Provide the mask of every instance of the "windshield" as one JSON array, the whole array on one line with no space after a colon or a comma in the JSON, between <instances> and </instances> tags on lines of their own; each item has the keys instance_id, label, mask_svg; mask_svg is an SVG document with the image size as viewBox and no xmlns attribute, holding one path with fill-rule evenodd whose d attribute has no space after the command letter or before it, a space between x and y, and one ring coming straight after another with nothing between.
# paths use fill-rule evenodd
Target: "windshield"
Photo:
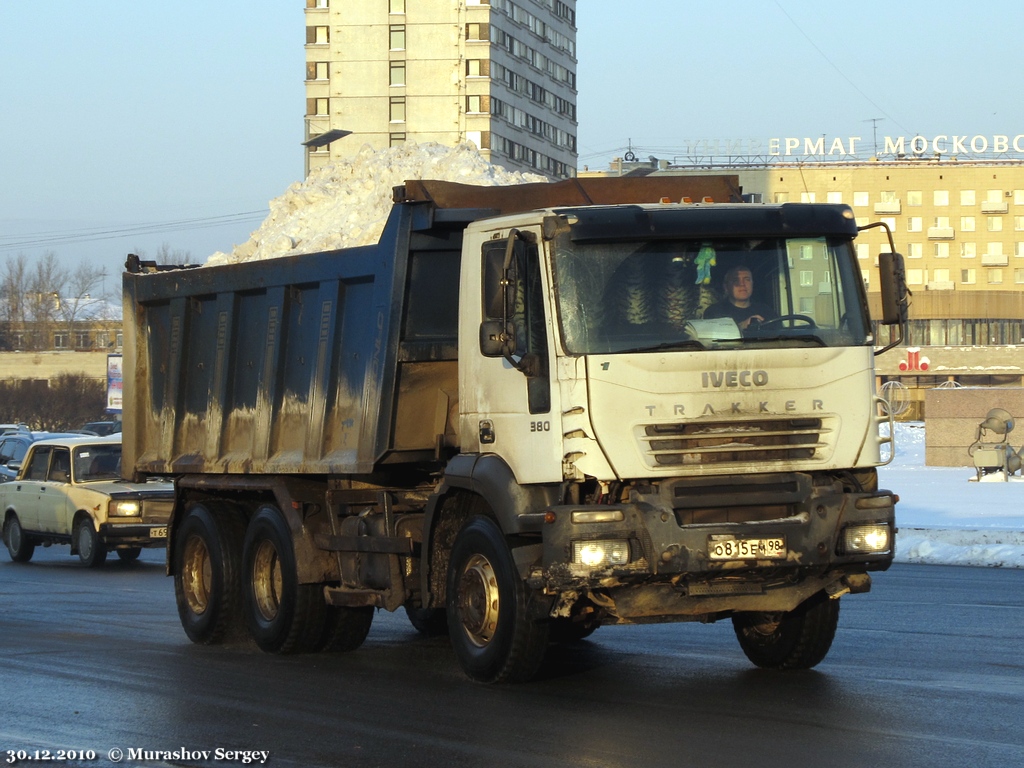
<instances>
[{"instance_id":1,"label":"windshield","mask_svg":"<svg viewBox=\"0 0 1024 768\"><path fill-rule=\"evenodd\" d=\"M98 444L78 447L74 452L74 477L76 482L86 482L116 479L120 478L121 444Z\"/></svg>"},{"instance_id":2,"label":"windshield","mask_svg":"<svg viewBox=\"0 0 1024 768\"><path fill-rule=\"evenodd\" d=\"M842 238L779 238L683 240L648 242L576 243L563 234L555 242L554 271L559 320L566 352L578 354L676 349L733 349L741 345L766 347L855 346L872 344L860 272L849 241Z\"/></svg>"}]
</instances>

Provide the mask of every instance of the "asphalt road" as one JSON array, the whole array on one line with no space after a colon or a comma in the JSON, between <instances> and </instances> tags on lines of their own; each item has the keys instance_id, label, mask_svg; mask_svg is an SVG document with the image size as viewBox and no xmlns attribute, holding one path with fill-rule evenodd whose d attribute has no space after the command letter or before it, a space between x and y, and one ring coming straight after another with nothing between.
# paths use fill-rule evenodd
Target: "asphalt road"
<instances>
[{"instance_id":1,"label":"asphalt road","mask_svg":"<svg viewBox=\"0 0 1024 768\"><path fill-rule=\"evenodd\" d=\"M876 576L871 594L844 597L839 632L828 659L810 673L776 673L752 669L737 645L729 623L604 628L573 648L552 648L539 680L525 685L488 687L465 680L445 640L417 636L402 614L379 613L364 647L350 654L274 657L249 647L203 647L190 644L178 624L171 580L163 575L162 552L147 551L136 565L111 561L99 570L84 570L65 548L39 549L30 565L18 565L0 556L0 763L10 763L9 750L95 751L95 758L51 761L61 765L111 767L110 750L121 750L120 766L260 764L250 752L269 751L265 764L277 766L473 766L726 768L732 766L929 766L1016 766L1024 763L1024 570L901 565Z\"/></svg>"}]
</instances>

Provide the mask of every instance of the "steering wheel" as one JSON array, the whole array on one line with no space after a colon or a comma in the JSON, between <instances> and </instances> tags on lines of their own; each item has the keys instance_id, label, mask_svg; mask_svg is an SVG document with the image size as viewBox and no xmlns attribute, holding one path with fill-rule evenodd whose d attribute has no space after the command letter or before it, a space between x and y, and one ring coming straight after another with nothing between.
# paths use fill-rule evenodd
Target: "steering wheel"
<instances>
[{"instance_id":1,"label":"steering wheel","mask_svg":"<svg viewBox=\"0 0 1024 768\"><path fill-rule=\"evenodd\" d=\"M758 328L763 329L775 325L780 324L784 321L788 320L795 321L800 321L810 328L817 328L816 324L812 317L801 314L786 314L763 321L759 323Z\"/></svg>"}]
</instances>

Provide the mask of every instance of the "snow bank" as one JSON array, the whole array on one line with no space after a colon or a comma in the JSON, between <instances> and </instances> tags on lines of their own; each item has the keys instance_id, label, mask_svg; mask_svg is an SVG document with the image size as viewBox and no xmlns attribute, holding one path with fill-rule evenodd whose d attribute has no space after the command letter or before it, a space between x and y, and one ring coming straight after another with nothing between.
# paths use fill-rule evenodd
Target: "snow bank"
<instances>
[{"instance_id":1,"label":"snow bank","mask_svg":"<svg viewBox=\"0 0 1024 768\"><path fill-rule=\"evenodd\" d=\"M217 252L205 262L210 266L371 244L378 241L391 208L392 188L411 179L433 179L485 186L509 185L548 181L544 176L507 171L487 162L472 143L463 143L453 148L434 143L402 145L383 150L375 150L366 145L353 157L315 169L304 181L291 185L285 193L271 202L269 215L247 242L237 247L229 254Z\"/></svg>"}]
</instances>

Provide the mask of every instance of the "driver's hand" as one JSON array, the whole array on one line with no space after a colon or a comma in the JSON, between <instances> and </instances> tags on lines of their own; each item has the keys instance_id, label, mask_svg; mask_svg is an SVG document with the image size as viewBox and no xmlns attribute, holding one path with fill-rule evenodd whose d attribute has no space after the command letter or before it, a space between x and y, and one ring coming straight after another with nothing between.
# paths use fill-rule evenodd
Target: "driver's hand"
<instances>
[{"instance_id":1,"label":"driver's hand","mask_svg":"<svg viewBox=\"0 0 1024 768\"><path fill-rule=\"evenodd\" d=\"M765 320L762 315L752 315L740 324L741 330L747 330L753 323L755 327Z\"/></svg>"}]
</instances>

